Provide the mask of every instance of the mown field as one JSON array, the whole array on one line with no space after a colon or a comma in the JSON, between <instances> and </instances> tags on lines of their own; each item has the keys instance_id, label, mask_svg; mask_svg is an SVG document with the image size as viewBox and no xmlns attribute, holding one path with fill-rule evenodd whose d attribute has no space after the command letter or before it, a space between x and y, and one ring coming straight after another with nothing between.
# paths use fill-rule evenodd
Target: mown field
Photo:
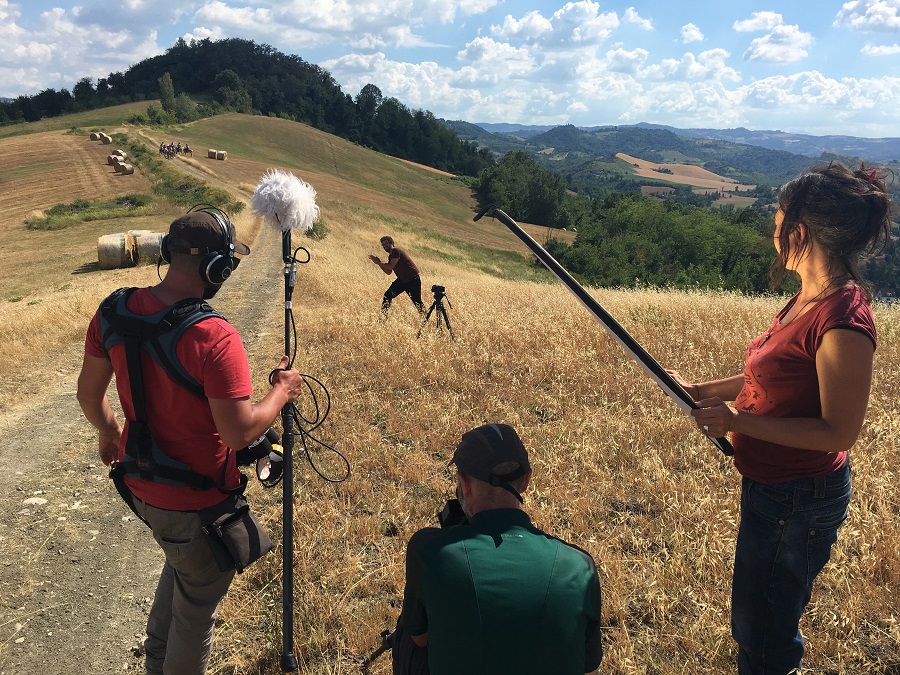
<instances>
[{"instance_id":1,"label":"mown field","mask_svg":"<svg viewBox=\"0 0 900 675\"><path fill-rule=\"evenodd\" d=\"M328 237L306 243L312 260L300 268L294 302L300 345L297 366L326 383L333 402L329 420L317 435L341 450L353 466L350 480L337 484L322 481L305 461L297 463L295 538L295 644L302 673L353 673L399 613L406 539L420 527L436 524L435 514L453 489L446 462L463 431L489 420L515 425L530 451L535 473L525 504L538 525L588 550L598 563L603 591L604 674L734 673L734 647L729 634L729 591L740 479L733 467L623 354L568 293L534 265L502 225L487 219L472 223L474 203L466 185L283 120L230 115L178 128L147 131L148 142L186 139L195 150L194 160L172 161L246 199L267 167L289 168L316 187ZM900 673L900 542L897 432L900 422L894 384L900 374L900 315L890 307L875 310L880 336L874 388L864 431L852 453L855 493L850 516L801 626L809 644L805 673ZM154 282L156 269L95 270L96 238L102 233L136 228L163 229L175 211L162 204L141 223L89 222L57 232L32 232L11 218L0 221L4 266L0 270L0 415L39 395L32 378L35 365L77 356L85 324L100 298L117 286ZM767 328L780 301L720 293L601 290L595 296L663 364L694 380L739 373L747 340ZM280 647L280 550L240 576L222 608L211 673L277 673ZM446 285L456 342L430 324L418 339L419 320L407 299L398 297L386 323L378 322L379 299L390 280L365 258L388 233L420 263L424 287ZM271 326L250 355L259 390L283 347L283 306L258 306ZM253 488L251 498L277 538L280 527L280 492ZM260 225L246 212L236 219L242 238L255 239ZM18 183L21 203L43 183L37 176ZM57 202L66 202L78 188L74 180L59 184ZM206 148L227 149L228 161L205 160ZM320 467L334 469L327 452L311 450ZM381 656L369 672L390 673L389 657ZM280 262L273 260L272 284L280 284Z\"/></svg>"},{"instance_id":2,"label":"mown field","mask_svg":"<svg viewBox=\"0 0 900 675\"><path fill-rule=\"evenodd\" d=\"M738 192L751 190L757 186L736 183L732 180L724 177L698 166L677 162L675 156L671 163L659 163L647 161L619 152L616 157L634 167L634 174L643 177L666 182L693 186L693 192L697 194L710 194L721 193L715 203L716 207L729 205L739 208L750 206L757 200L753 197L741 197ZM647 186L641 186L642 196L663 196L668 192L672 192L675 188Z\"/></svg>"}]
</instances>

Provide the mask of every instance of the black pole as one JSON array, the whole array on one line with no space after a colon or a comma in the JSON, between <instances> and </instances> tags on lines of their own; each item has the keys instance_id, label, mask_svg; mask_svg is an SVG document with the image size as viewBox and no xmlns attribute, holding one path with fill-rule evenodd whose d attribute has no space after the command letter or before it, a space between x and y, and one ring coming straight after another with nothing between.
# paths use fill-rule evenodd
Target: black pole
<instances>
[{"instance_id":1,"label":"black pole","mask_svg":"<svg viewBox=\"0 0 900 675\"><path fill-rule=\"evenodd\" d=\"M477 221L493 208L492 215L499 220L529 248L532 252L576 297L604 328L607 332L663 391L686 413L698 406L685 391L660 365L564 268L538 243L531 237L510 217L499 208L487 207L473 218ZM733 455L733 449L727 437L713 438L709 440L727 456Z\"/></svg>"},{"instance_id":2,"label":"black pole","mask_svg":"<svg viewBox=\"0 0 900 675\"><path fill-rule=\"evenodd\" d=\"M282 673L298 672L298 665L293 646L293 489L292 454L294 443L294 420L292 404L288 402L282 409L282 443L284 464L283 485L283 582L282 597L283 619L282 633L283 641L280 663ZM284 355L291 355L292 345L292 297L296 275L296 266L291 249L291 233L289 229L282 234L282 255L284 264L285 286L285 342Z\"/></svg>"}]
</instances>

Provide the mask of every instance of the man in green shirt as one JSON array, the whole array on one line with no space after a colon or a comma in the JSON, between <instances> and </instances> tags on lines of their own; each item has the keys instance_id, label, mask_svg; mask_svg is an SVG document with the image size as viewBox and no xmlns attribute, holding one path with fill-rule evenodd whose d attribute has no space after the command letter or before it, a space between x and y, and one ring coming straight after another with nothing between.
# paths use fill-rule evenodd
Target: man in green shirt
<instances>
[{"instance_id":1,"label":"man in green shirt","mask_svg":"<svg viewBox=\"0 0 900 675\"><path fill-rule=\"evenodd\" d=\"M501 424L487 424L465 433L454 454L458 480L457 493L468 522L448 529L426 528L415 533L408 544L406 563L407 579L394 656L395 674L403 670L403 664L417 661L408 645L404 654L404 635L426 651L431 675L469 675L507 673L543 675L598 673L602 654L600 635L600 585L594 561L589 554L535 528L521 507L532 473L525 448L512 426Z\"/></svg>"}]
</instances>

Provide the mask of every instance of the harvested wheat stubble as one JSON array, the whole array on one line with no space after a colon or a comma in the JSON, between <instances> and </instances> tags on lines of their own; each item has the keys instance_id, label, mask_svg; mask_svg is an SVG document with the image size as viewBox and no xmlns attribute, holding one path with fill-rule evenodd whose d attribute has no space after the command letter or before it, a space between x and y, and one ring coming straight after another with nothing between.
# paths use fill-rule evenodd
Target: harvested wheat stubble
<instances>
[{"instance_id":1,"label":"harvested wheat stubble","mask_svg":"<svg viewBox=\"0 0 900 675\"><path fill-rule=\"evenodd\" d=\"M219 160L226 160L227 156L227 152L221 150L216 152L216 159Z\"/></svg>"},{"instance_id":2,"label":"harvested wheat stubble","mask_svg":"<svg viewBox=\"0 0 900 675\"><path fill-rule=\"evenodd\" d=\"M212 159L216 159L217 153L218 152L214 149L208 149L208 158Z\"/></svg>"},{"instance_id":3,"label":"harvested wheat stubble","mask_svg":"<svg viewBox=\"0 0 900 675\"><path fill-rule=\"evenodd\" d=\"M100 269L116 269L134 266L135 262L133 244L133 238L130 243L125 233L117 233L109 235L101 235L98 240L98 262Z\"/></svg>"}]
</instances>

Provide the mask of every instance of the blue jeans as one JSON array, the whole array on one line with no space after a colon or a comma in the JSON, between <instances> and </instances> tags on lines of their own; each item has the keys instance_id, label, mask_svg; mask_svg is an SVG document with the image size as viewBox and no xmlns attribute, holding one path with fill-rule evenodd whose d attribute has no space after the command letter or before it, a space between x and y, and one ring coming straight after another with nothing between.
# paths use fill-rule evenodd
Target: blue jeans
<instances>
[{"instance_id":1,"label":"blue jeans","mask_svg":"<svg viewBox=\"0 0 900 675\"><path fill-rule=\"evenodd\" d=\"M847 517L852 488L849 464L826 476L771 484L760 483L745 477L742 484L741 517L737 541L732 593L732 634L738 646L738 671L740 675L785 675L800 667L804 649L799 627L800 617L811 596L812 582L829 559L832 546L837 538L837 530Z\"/></svg>"}]
</instances>

